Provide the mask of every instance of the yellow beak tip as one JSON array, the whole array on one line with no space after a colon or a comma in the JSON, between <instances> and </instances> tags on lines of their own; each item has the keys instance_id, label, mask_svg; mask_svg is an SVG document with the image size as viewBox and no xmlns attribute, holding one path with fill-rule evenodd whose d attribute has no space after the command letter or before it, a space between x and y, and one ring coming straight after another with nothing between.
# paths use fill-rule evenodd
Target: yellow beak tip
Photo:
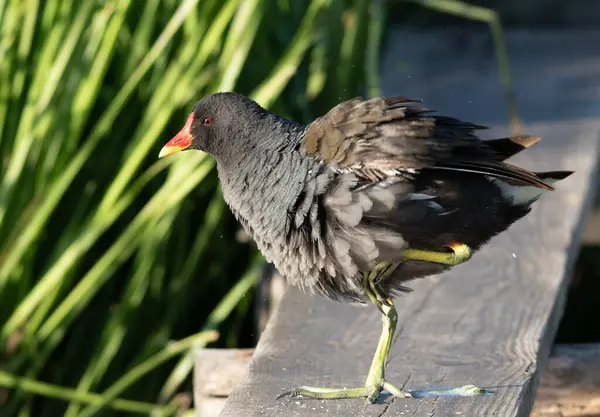
<instances>
[{"instance_id":1,"label":"yellow beak tip","mask_svg":"<svg viewBox=\"0 0 600 417\"><path fill-rule=\"evenodd\" d=\"M177 152L181 150L182 149L174 146L166 146L162 148L158 156L160 158Z\"/></svg>"}]
</instances>

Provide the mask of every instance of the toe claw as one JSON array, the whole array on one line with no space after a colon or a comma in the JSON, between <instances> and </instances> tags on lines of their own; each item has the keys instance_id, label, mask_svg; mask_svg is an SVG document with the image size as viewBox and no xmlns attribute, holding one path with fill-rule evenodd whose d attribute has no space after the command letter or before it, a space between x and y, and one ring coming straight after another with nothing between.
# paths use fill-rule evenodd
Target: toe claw
<instances>
[{"instance_id":1,"label":"toe claw","mask_svg":"<svg viewBox=\"0 0 600 417\"><path fill-rule=\"evenodd\" d=\"M281 399L285 397L293 397L294 395L294 390L290 390L282 393L277 396L276 399L277 400Z\"/></svg>"}]
</instances>

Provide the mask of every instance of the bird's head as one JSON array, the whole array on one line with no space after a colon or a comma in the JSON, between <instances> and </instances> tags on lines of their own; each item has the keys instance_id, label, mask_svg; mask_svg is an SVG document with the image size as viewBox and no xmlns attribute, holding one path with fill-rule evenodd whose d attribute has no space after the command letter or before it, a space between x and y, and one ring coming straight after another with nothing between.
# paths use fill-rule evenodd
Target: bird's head
<instances>
[{"instance_id":1,"label":"bird's head","mask_svg":"<svg viewBox=\"0 0 600 417\"><path fill-rule=\"evenodd\" d=\"M223 92L206 96L195 104L184 126L171 140L166 143L159 153L159 158L179 151L192 149L204 151L216 157L226 157L228 152L242 149L253 138L257 136L251 133L255 132L268 112L255 102L241 94L229 92Z\"/></svg>"}]
</instances>

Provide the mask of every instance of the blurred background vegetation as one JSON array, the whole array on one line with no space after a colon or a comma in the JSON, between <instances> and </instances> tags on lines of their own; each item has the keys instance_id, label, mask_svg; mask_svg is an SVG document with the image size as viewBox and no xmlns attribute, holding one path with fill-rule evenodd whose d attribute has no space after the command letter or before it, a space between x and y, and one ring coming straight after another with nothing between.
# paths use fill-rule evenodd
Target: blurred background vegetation
<instances>
[{"instance_id":1,"label":"blurred background vegetation","mask_svg":"<svg viewBox=\"0 0 600 417\"><path fill-rule=\"evenodd\" d=\"M194 102L211 91L234 90L248 95L281 114L306 123L340 101L363 93L378 94L378 57L389 5L379 0L112 0L98 1L52 0L0 0L0 415L24 417L145 414L172 416L191 407L192 346L244 347L254 345L253 293L262 261L253 246L239 237L239 228L222 201L212 160L191 152L157 161L158 150L183 124ZM474 13L470 18L489 23L494 33L495 15ZM436 1L417 1L435 9Z\"/></svg>"}]
</instances>

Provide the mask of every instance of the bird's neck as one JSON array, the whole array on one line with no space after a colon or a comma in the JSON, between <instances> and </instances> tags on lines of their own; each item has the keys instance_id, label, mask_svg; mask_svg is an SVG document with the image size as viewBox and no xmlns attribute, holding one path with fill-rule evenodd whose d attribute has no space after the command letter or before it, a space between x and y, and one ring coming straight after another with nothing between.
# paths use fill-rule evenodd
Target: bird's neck
<instances>
[{"instance_id":1,"label":"bird's neck","mask_svg":"<svg viewBox=\"0 0 600 417\"><path fill-rule=\"evenodd\" d=\"M212 152L217 162L220 174L231 181L244 176L250 176L268 171L270 167L274 166L281 155L298 149L306 128L305 126L279 117L272 113L268 112L262 117L254 122L241 132L232 133L226 145Z\"/></svg>"},{"instance_id":2,"label":"bird's neck","mask_svg":"<svg viewBox=\"0 0 600 417\"><path fill-rule=\"evenodd\" d=\"M240 222L251 229L253 234L262 234L263 230L281 231L287 229L288 213L302 191L307 174L316 162L309 158L305 158L291 140L289 144L278 148L260 149L250 150L238 159L217 160L217 167L224 197L227 203Z\"/></svg>"}]
</instances>

